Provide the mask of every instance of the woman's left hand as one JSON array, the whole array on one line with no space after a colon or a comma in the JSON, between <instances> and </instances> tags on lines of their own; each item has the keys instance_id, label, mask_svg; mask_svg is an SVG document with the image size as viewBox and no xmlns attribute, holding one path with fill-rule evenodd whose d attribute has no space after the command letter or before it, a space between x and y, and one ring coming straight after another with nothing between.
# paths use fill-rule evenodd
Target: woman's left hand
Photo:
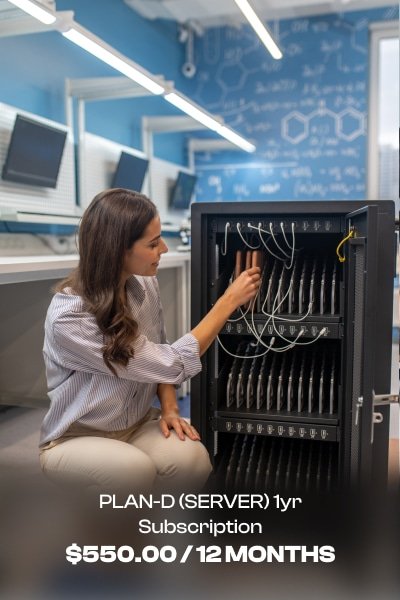
<instances>
[{"instance_id":1,"label":"woman's left hand","mask_svg":"<svg viewBox=\"0 0 400 600\"><path fill-rule=\"evenodd\" d=\"M196 429L192 426L184 419L180 416L178 411L170 411L166 412L162 411L160 421L159 420L161 431L167 439L170 435L170 429L174 430L181 441L185 441L185 435L187 435L191 440L196 441L200 440L200 436Z\"/></svg>"}]
</instances>

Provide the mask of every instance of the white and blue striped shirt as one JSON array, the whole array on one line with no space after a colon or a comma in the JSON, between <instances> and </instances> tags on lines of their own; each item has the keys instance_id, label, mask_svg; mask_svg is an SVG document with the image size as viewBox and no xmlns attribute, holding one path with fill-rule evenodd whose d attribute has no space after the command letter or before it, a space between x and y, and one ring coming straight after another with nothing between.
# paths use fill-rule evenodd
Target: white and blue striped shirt
<instances>
[{"instance_id":1,"label":"white and blue striped shirt","mask_svg":"<svg viewBox=\"0 0 400 600\"><path fill-rule=\"evenodd\" d=\"M50 408L44 419L41 431L40 446L63 435L73 423L104 431L115 431L129 428L142 418L151 407L159 383L179 384L197 374L201 369L198 340L191 334L186 334L171 345L166 342L162 309L157 279L153 277L131 276L127 282L127 298L133 317L138 324L138 335L134 343L134 357L130 359L126 367L114 364L118 377L114 376L104 362L102 351L104 339L93 315L84 309L83 300L69 289L55 295L49 307L45 324L44 356L50 401Z\"/></svg>"}]
</instances>

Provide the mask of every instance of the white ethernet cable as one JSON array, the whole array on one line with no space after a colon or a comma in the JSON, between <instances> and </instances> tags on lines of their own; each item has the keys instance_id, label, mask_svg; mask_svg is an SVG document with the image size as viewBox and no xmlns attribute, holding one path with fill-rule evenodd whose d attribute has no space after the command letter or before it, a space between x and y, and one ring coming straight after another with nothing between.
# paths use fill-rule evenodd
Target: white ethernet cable
<instances>
[{"instance_id":1,"label":"white ethernet cable","mask_svg":"<svg viewBox=\"0 0 400 600\"><path fill-rule=\"evenodd\" d=\"M237 223L236 226L238 232L244 244L249 248L253 250L260 248L260 245L256 246L251 246L245 239L242 234L240 230L240 223Z\"/></svg>"},{"instance_id":2,"label":"white ethernet cable","mask_svg":"<svg viewBox=\"0 0 400 600\"><path fill-rule=\"evenodd\" d=\"M283 223L281 223L281 227L284 238L286 243L291 251L291 256L286 253L281 247L278 243L273 232L272 227L272 223L270 223L270 232L267 231L261 228L261 223L258 224L258 227L252 226L249 222L248 226L253 229L257 230L262 243L268 252L275 258L283 262L286 269L291 269L293 265L295 249L294 223L291 223L292 235L293 242L291 247L288 242L283 228ZM279 250L283 253L286 258L279 257L274 253L272 251L267 245L271 237ZM265 242L261 232L265 233L270 235L270 238ZM290 263L288 266L286 263L287 259L290 259Z\"/></svg>"},{"instance_id":3,"label":"white ethernet cable","mask_svg":"<svg viewBox=\"0 0 400 600\"><path fill-rule=\"evenodd\" d=\"M273 225L271 221L269 224L269 232L271 235L277 248L287 257L285 258L290 258L290 254L289 256L281 247L278 243L275 237L275 235L273 231Z\"/></svg>"},{"instance_id":4,"label":"white ethernet cable","mask_svg":"<svg viewBox=\"0 0 400 600\"><path fill-rule=\"evenodd\" d=\"M252 324L251 327L244 315L243 316L246 323L254 336L262 345L267 347L265 343L262 340L262 336L264 332L270 321L274 318L274 314L285 300L290 290L290 284L288 290L285 295L279 303L275 309L275 304L278 294L275 298L273 304L273 310L272 315L268 315L269 318L264 325L262 330L260 334L257 333L257 329L255 325L254 318L254 310L251 314L252 320ZM286 351L290 349L295 346L298 339L303 335L304 331L301 329L298 335L293 341L286 340L289 345L285 347L279 348L270 348L276 352L281 352ZM266 300L264 298L263 307L264 307ZM278 319L281 317L275 317ZM274 326L275 332L276 330Z\"/></svg>"},{"instance_id":5,"label":"white ethernet cable","mask_svg":"<svg viewBox=\"0 0 400 600\"><path fill-rule=\"evenodd\" d=\"M271 318L275 318L277 320L291 322L299 322L304 320L310 313L312 306L312 302L309 303L307 312L303 316L299 318L289 318L278 316L272 312L272 315L264 310L265 304L268 297L267 295L263 302L261 309L262 313L267 316ZM282 303L284 302L292 287L292 280L289 285L288 289L281 301L278 305L275 310L278 310ZM273 307L275 303L275 299L274 298ZM278 297L279 291L278 289L278 293L276 297Z\"/></svg>"},{"instance_id":6,"label":"white ethernet cable","mask_svg":"<svg viewBox=\"0 0 400 600\"><path fill-rule=\"evenodd\" d=\"M289 249L292 250L292 248L294 244L294 225L293 221L291 224L292 230L292 245L290 245L286 237L286 235L284 229L284 223L282 222L281 221L280 226L283 236L284 240Z\"/></svg>"},{"instance_id":7,"label":"white ethernet cable","mask_svg":"<svg viewBox=\"0 0 400 600\"><path fill-rule=\"evenodd\" d=\"M289 266L286 265L286 261L284 264L285 268L289 270L290 269L292 268L294 259L295 247L294 223L292 221L291 225L292 241L292 246L288 243L284 230L283 224L281 221L280 225L285 242L290 250L291 250L291 260Z\"/></svg>"},{"instance_id":8,"label":"white ethernet cable","mask_svg":"<svg viewBox=\"0 0 400 600\"><path fill-rule=\"evenodd\" d=\"M261 234L261 231L264 231L264 233L269 233L264 230L261 229L261 224L260 222L257 228L249 223L248 226L252 229L256 229L258 232L262 243L270 255L279 260L282 262L286 262L286 259L283 258L273 253L271 249L268 246L269 239L271 239L271 236L266 243Z\"/></svg>"},{"instance_id":9,"label":"white ethernet cable","mask_svg":"<svg viewBox=\"0 0 400 600\"><path fill-rule=\"evenodd\" d=\"M263 345L267 347L266 351L262 353L257 355L247 356L240 356L232 353L224 347L219 337L219 335L217 335L217 340L221 347L226 353L235 358L246 359L250 359L257 358L261 357L265 355L272 349L273 349L272 346L275 341L275 337L271 338L271 346L269 347L268 348L264 343Z\"/></svg>"},{"instance_id":10,"label":"white ethernet cable","mask_svg":"<svg viewBox=\"0 0 400 600\"><path fill-rule=\"evenodd\" d=\"M273 346L275 342L275 337L271 337L270 346L263 342L256 332L256 328L254 322L254 310L255 302L260 291L260 287L255 297L250 303L245 313L239 308L241 315L238 319L231 319L227 322L235 322L243 319L246 323L249 329L258 342L266 348L266 350L263 354L248 356L242 356L236 355L227 350L222 343L219 336L216 337L219 344L226 353L236 358L245 359L262 357L271 350L278 353L286 351L294 347L295 343L303 333L303 331L300 332L295 341L290 343L287 347L275 348ZM246 318L246 314L252 306L252 327ZM264 326L263 331L270 321L270 318ZM278 305L277 310L280 305Z\"/></svg>"},{"instance_id":11,"label":"white ethernet cable","mask_svg":"<svg viewBox=\"0 0 400 600\"><path fill-rule=\"evenodd\" d=\"M221 254L224 256L226 256L227 250L227 231L229 227L230 229L230 223L228 222L226 222L225 227L225 232L224 245L224 249L222 249L222 244L221 247Z\"/></svg>"},{"instance_id":12,"label":"white ethernet cable","mask_svg":"<svg viewBox=\"0 0 400 600\"><path fill-rule=\"evenodd\" d=\"M274 307L277 296L274 300L272 314L267 323L272 319L273 328L276 334L287 343L291 342L281 334L277 329L275 323L275 318L274 314L284 300L286 296L285 296L275 310ZM315 343L321 336L325 334L326 330L326 327L323 327L317 336L313 339L308 342L297 342L297 339L305 332L301 329L299 336L295 339L294 345L304 346L305 345L309 345ZM309 311L310 309L310 303L309 305Z\"/></svg>"},{"instance_id":13,"label":"white ethernet cable","mask_svg":"<svg viewBox=\"0 0 400 600\"><path fill-rule=\"evenodd\" d=\"M294 340L290 340L284 337L277 329L275 321L296 322L304 321L310 313L312 303L309 303L307 312L301 317L296 319L283 317L276 314L279 308L285 300L290 292L292 285L292 280L285 294L277 306L275 306L279 295L279 290L273 302L273 309L271 314L265 311L265 306L268 296L264 299L261 310L268 318L260 334L258 334L254 319L254 312L255 304L261 288L260 286L256 295L250 302L245 312L239 307L241 315L235 319L229 319L226 321L231 323L244 320L248 328L259 344L263 345L268 350L260 355L246 356L239 356L232 353L224 347L218 335L217 337L218 342L224 351L234 357L245 359L264 356L267 352L271 350L275 352L284 352L298 345L309 345L315 343L326 331L326 327L322 328L318 335L314 339L307 342L298 342L299 338L304 334L303 328ZM280 225L285 243L291 251L291 256L286 253L277 242L272 229L272 224L270 221L270 235L273 239L276 246L285 256L290 262L289 266L286 265L286 260L274 254L268 247L262 236L261 232L269 233L261 228L261 223L256 227L248 223L249 228L256 229L263 244L270 254L283 262L286 269L291 269L293 266L295 247L295 237L294 228L295 224L291 222L292 245L289 244L284 231L283 223L281 221ZM262 337L265 329L271 321L276 334L289 345L279 348L273 346L275 342L275 337L271 338L271 345L264 343ZM227 232L230 225L228 221L225 225L225 230L224 249L221 248L221 254L225 256L227 252ZM240 230L240 223L236 223L236 228L242 240L246 246L254 250L260 246L254 247L247 243ZM251 325L245 317L251 308Z\"/></svg>"}]
</instances>

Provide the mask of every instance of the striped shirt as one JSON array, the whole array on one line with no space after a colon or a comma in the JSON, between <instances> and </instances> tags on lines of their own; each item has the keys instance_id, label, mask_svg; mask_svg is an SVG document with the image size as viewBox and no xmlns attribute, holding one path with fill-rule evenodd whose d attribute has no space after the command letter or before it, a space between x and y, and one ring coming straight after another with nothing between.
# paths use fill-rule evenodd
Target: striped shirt
<instances>
[{"instance_id":1,"label":"striped shirt","mask_svg":"<svg viewBox=\"0 0 400 600\"><path fill-rule=\"evenodd\" d=\"M142 418L152 405L159 383L179 384L197 374L201 369L198 340L191 334L186 334L171 345L166 342L164 323L157 279L153 277L131 276L127 282L127 299L133 317L138 324L138 335L134 343L134 357L130 359L126 367L114 364L118 377L113 375L104 362L102 351L104 338L93 315L85 310L82 298L73 294L71 288L55 294L49 307L45 324L44 355L50 402L50 408L44 419L41 430L40 446L63 435L72 424L76 424L105 431L115 431L129 428Z\"/></svg>"}]
</instances>

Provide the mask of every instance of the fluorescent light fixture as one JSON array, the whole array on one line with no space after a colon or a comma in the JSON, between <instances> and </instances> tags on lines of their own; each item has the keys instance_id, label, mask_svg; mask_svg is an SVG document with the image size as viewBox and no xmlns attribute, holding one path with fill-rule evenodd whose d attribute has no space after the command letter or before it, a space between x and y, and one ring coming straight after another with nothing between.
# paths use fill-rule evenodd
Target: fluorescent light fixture
<instances>
[{"instance_id":1,"label":"fluorescent light fixture","mask_svg":"<svg viewBox=\"0 0 400 600\"><path fill-rule=\"evenodd\" d=\"M213 117L196 105L175 92L171 92L164 96L166 100L208 128L214 131L235 145L248 152L255 152L255 146L227 127L223 124L223 120L217 120L217 118Z\"/></svg>"},{"instance_id":2,"label":"fluorescent light fixture","mask_svg":"<svg viewBox=\"0 0 400 600\"><path fill-rule=\"evenodd\" d=\"M257 15L247 0L235 0L236 3L257 34L274 59L281 59L283 55L281 51L266 28Z\"/></svg>"},{"instance_id":3,"label":"fluorescent light fixture","mask_svg":"<svg viewBox=\"0 0 400 600\"><path fill-rule=\"evenodd\" d=\"M131 60L119 53L113 48L80 26L74 24L71 28L66 31L62 31L62 35L91 54L148 90L155 95L159 95L166 91L164 87L147 75L135 65Z\"/></svg>"},{"instance_id":4,"label":"fluorescent light fixture","mask_svg":"<svg viewBox=\"0 0 400 600\"><path fill-rule=\"evenodd\" d=\"M41 6L37 3L31 0L7 0L11 3L24 11L44 24L49 25L55 23L56 17L53 13L47 10Z\"/></svg>"},{"instance_id":5,"label":"fluorescent light fixture","mask_svg":"<svg viewBox=\"0 0 400 600\"><path fill-rule=\"evenodd\" d=\"M148 73L133 61L126 57L102 40L72 20L66 21L59 19L57 28L66 38L157 96L165 93L165 99L179 109L208 128L212 130L247 152L255 152L255 146L224 125L223 119L213 116L194 103L190 102L183 96L173 91L166 93L166 88L156 80ZM8 0L13 4L45 24L49 25L56 22L57 16L43 8L35 0Z\"/></svg>"},{"instance_id":6,"label":"fluorescent light fixture","mask_svg":"<svg viewBox=\"0 0 400 600\"><path fill-rule=\"evenodd\" d=\"M217 131L220 135L229 141L246 151L251 153L255 151L256 147L245 139L232 130L225 126L221 126Z\"/></svg>"},{"instance_id":7,"label":"fluorescent light fixture","mask_svg":"<svg viewBox=\"0 0 400 600\"><path fill-rule=\"evenodd\" d=\"M223 123L217 120L198 107L193 103L190 102L175 92L172 92L165 95L165 99L172 104L184 112L188 115L202 124L206 127L212 130L217 131L221 127Z\"/></svg>"}]
</instances>

